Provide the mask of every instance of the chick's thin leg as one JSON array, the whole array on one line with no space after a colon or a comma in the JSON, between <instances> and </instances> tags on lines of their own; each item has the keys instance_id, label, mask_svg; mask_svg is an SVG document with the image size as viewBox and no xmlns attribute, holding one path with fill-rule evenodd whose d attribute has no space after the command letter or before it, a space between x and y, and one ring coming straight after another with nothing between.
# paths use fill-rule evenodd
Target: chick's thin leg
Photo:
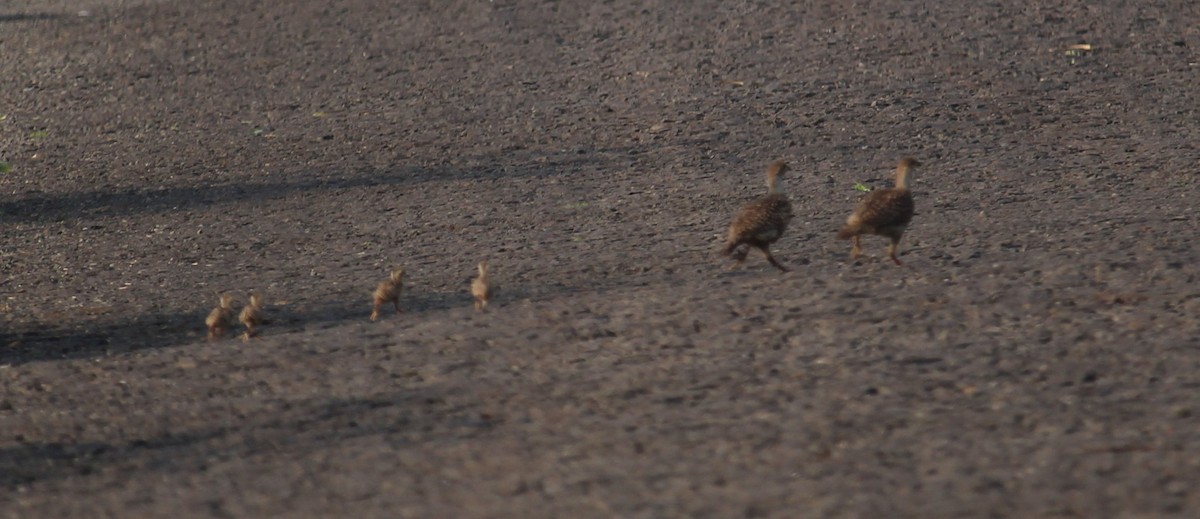
<instances>
[{"instance_id":1,"label":"chick's thin leg","mask_svg":"<svg viewBox=\"0 0 1200 519\"><path fill-rule=\"evenodd\" d=\"M899 236L891 237L891 241L887 249L888 254L890 259L897 265L902 265L901 261L897 258L896 253L897 247L900 240Z\"/></svg>"},{"instance_id":2,"label":"chick's thin leg","mask_svg":"<svg viewBox=\"0 0 1200 519\"><path fill-rule=\"evenodd\" d=\"M738 245L731 256L734 260L734 263L729 266L727 270L734 270L742 266L747 258L749 251L749 247L744 245Z\"/></svg>"},{"instance_id":3,"label":"chick's thin leg","mask_svg":"<svg viewBox=\"0 0 1200 519\"><path fill-rule=\"evenodd\" d=\"M397 315L401 315L403 313L401 308L397 298L397 300L393 301L393 302Z\"/></svg>"},{"instance_id":4,"label":"chick's thin leg","mask_svg":"<svg viewBox=\"0 0 1200 519\"><path fill-rule=\"evenodd\" d=\"M771 253L768 245L763 245L758 248L764 253L764 254L769 262L778 269L782 272L789 272L789 269L778 262Z\"/></svg>"},{"instance_id":5,"label":"chick's thin leg","mask_svg":"<svg viewBox=\"0 0 1200 519\"><path fill-rule=\"evenodd\" d=\"M377 301L374 303L373 310L370 316L370 320L374 322L378 319L381 303Z\"/></svg>"},{"instance_id":6,"label":"chick's thin leg","mask_svg":"<svg viewBox=\"0 0 1200 519\"><path fill-rule=\"evenodd\" d=\"M851 260L857 259L861 254L860 235L854 235L852 239L852 249L850 254Z\"/></svg>"}]
</instances>

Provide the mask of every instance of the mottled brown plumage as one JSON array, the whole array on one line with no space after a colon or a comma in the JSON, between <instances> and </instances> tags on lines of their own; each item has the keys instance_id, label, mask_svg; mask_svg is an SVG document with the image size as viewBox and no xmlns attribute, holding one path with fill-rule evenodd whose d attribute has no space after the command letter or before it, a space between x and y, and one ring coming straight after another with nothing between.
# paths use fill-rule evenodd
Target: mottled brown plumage
<instances>
[{"instance_id":1,"label":"mottled brown plumage","mask_svg":"<svg viewBox=\"0 0 1200 519\"><path fill-rule=\"evenodd\" d=\"M229 294L222 294L219 298L219 305L212 310L207 317L205 322L208 330L208 340L213 341L224 337L225 334L232 324L234 313L232 306L234 299L233 295Z\"/></svg>"},{"instance_id":2,"label":"mottled brown plumage","mask_svg":"<svg viewBox=\"0 0 1200 519\"><path fill-rule=\"evenodd\" d=\"M406 271L402 268L397 268L391 272L389 279L383 281L379 283L373 295L373 310L370 317L371 321L377 320L380 309L383 305L389 302L393 304L398 315L402 313L399 303L399 297L401 293L403 285L403 278Z\"/></svg>"},{"instance_id":3,"label":"mottled brown plumage","mask_svg":"<svg viewBox=\"0 0 1200 519\"><path fill-rule=\"evenodd\" d=\"M777 161L768 168L768 194L746 205L742 208L729 227L727 240L722 250L722 255L734 257L735 262L730 268L736 268L744 262L751 248L756 248L762 251L769 262L781 271L785 272L789 270L779 263L770 252L769 247L781 238L793 216L791 204L782 189L781 179L788 169L786 162Z\"/></svg>"},{"instance_id":4,"label":"mottled brown plumage","mask_svg":"<svg viewBox=\"0 0 1200 519\"><path fill-rule=\"evenodd\" d=\"M860 235L871 234L887 237L891 240L887 250L890 259L898 265L902 264L896 256L896 249L914 213L914 204L909 185L909 176L912 170L921 165L916 159L906 157L902 159L893 174L895 181L895 187L872 191L861 201L838 234L838 239L854 239L850 258L855 259L861 254Z\"/></svg>"},{"instance_id":5,"label":"mottled brown plumage","mask_svg":"<svg viewBox=\"0 0 1200 519\"><path fill-rule=\"evenodd\" d=\"M478 276L472 281L471 290L473 296L475 300L475 309L480 312L486 308L494 290L489 281L488 274L488 265L486 261L481 261L478 265Z\"/></svg>"},{"instance_id":6,"label":"mottled brown plumage","mask_svg":"<svg viewBox=\"0 0 1200 519\"><path fill-rule=\"evenodd\" d=\"M243 341L248 341L256 335L256 328L263 323L263 314L264 296L259 292L252 292L249 297L249 302L242 310L239 315L239 320L246 328L242 337Z\"/></svg>"}]
</instances>

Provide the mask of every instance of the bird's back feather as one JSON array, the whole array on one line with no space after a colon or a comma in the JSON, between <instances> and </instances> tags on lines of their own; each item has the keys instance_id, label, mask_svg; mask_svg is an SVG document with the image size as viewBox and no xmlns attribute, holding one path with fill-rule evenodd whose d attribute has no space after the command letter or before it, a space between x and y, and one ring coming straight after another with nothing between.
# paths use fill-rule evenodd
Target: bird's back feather
<instances>
[{"instance_id":1,"label":"bird's back feather","mask_svg":"<svg viewBox=\"0 0 1200 519\"><path fill-rule=\"evenodd\" d=\"M221 326L227 325L232 315L232 310L226 308L218 307L211 311L206 320L206 325L210 327Z\"/></svg>"},{"instance_id":2,"label":"bird's back feather","mask_svg":"<svg viewBox=\"0 0 1200 519\"><path fill-rule=\"evenodd\" d=\"M758 199L744 206L730 225L727 242L723 250L724 254L728 255L739 245L743 243L754 243L769 244L778 240L786 229L788 224L793 217L792 207L786 196L779 194L771 194Z\"/></svg>"},{"instance_id":3,"label":"bird's back feather","mask_svg":"<svg viewBox=\"0 0 1200 519\"><path fill-rule=\"evenodd\" d=\"M258 307L252 306L246 306L241 312L239 316L239 321L247 326L256 326L262 323L262 312Z\"/></svg>"},{"instance_id":4,"label":"bird's back feather","mask_svg":"<svg viewBox=\"0 0 1200 519\"><path fill-rule=\"evenodd\" d=\"M488 299L490 296L491 288L488 282L485 278L477 278L473 280L471 290L474 297L478 299Z\"/></svg>"},{"instance_id":5,"label":"bird's back feather","mask_svg":"<svg viewBox=\"0 0 1200 519\"><path fill-rule=\"evenodd\" d=\"M861 233L874 234L896 228L903 228L909 224L912 218L914 210L914 203L911 193L908 189L891 188L872 191L861 201L845 225L839 232L838 237L844 240Z\"/></svg>"}]
</instances>

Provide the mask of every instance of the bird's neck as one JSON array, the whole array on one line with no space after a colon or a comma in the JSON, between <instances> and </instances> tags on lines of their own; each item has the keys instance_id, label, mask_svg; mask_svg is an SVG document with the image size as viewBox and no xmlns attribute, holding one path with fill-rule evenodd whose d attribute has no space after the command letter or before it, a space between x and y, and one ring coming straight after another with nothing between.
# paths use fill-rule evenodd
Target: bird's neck
<instances>
[{"instance_id":1,"label":"bird's neck","mask_svg":"<svg viewBox=\"0 0 1200 519\"><path fill-rule=\"evenodd\" d=\"M783 189L780 177L775 176L771 176L768 180L768 195L782 195L786 194Z\"/></svg>"},{"instance_id":2,"label":"bird's neck","mask_svg":"<svg viewBox=\"0 0 1200 519\"><path fill-rule=\"evenodd\" d=\"M909 174L908 167L904 166L900 166L895 173L895 188L900 189L909 189Z\"/></svg>"}]
</instances>

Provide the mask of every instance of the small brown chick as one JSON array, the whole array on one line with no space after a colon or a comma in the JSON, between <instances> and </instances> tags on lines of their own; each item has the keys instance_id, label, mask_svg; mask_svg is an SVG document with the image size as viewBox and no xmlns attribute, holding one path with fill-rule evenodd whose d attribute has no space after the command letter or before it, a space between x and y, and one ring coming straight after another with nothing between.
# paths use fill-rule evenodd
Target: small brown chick
<instances>
[{"instance_id":1,"label":"small brown chick","mask_svg":"<svg viewBox=\"0 0 1200 519\"><path fill-rule=\"evenodd\" d=\"M208 340L213 341L224 337L226 332L232 324L234 313L232 306L234 299L233 294L221 294L219 300L219 305L211 311L205 321L208 332Z\"/></svg>"},{"instance_id":2,"label":"small brown chick","mask_svg":"<svg viewBox=\"0 0 1200 519\"><path fill-rule=\"evenodd\" d=\"M482 311L487 307L489 300L493 294L493 288L489 282L487 260L478 263L478 276L472 281L471 292L475 300L475 310Z\"/></svg>"},{"instance_id":3,"label":"small brown chick","mask_svg":"<svg viewBox=\"0 0 1200 519\"><path fill-rule=\"evenodd\" d=\"M402 268L398 267L391 272L389 279L380 282L374 292L373 297L373 310L370 317L371 321L377 320L380 309L383 305L390 302L394 305L397 315L402 313L399 303L399 297L401 293L403 285L403 278L406 271Z\"/></svg>"},{"instance_id":4,"label":"small brown chick","mask_svg":"<svg viewBox=\"0 0 1200 519\"><path fill-rule=\"evenodd\" d=\"M263 321L263 312L264 296L259 292L255 291L250 294L248 304L242 310L239 315L239 321L244 325L246 329L242 337L243 341L248 341L255 336L257 326L261 325Z\"/></svg>"},{"instance_id":5,"label":"small brown chick","mask_svg":"<svg viewBox=\"0 0 1200 519\"><path fill-rule=\"evenodd\" d=\"M770 245L780 239L793 216L792 207L781 185L782 176L790 169L784 161L777 161L770 165L767 174L768 194L744 206L729 227L727 240L722 250L723 255L732 257L736 262L729 269L737 268L744 262L751 248L756 248L762 251L770 263L784 273L789 270L774 258L769 249Z\"/></svg>"},{"instance_id":6,"label":"small brown chick","mask_svg":"<svg viewBox=\"0 0 1200 519\"><path fill-rule=\"evenodd\" d=\"M895 187L870 191L847 219L845 224L838 234L838 239L854 239L850 258L855 259L861 254L860 235L869 234L884 236L891 240L887 250L890 259L898 265L902 265L896 254L897 247L914 213L914 202L909 188L910 172L922 164L911 157L902 158L893 174Z\"/></svg>"}]
</instances>

